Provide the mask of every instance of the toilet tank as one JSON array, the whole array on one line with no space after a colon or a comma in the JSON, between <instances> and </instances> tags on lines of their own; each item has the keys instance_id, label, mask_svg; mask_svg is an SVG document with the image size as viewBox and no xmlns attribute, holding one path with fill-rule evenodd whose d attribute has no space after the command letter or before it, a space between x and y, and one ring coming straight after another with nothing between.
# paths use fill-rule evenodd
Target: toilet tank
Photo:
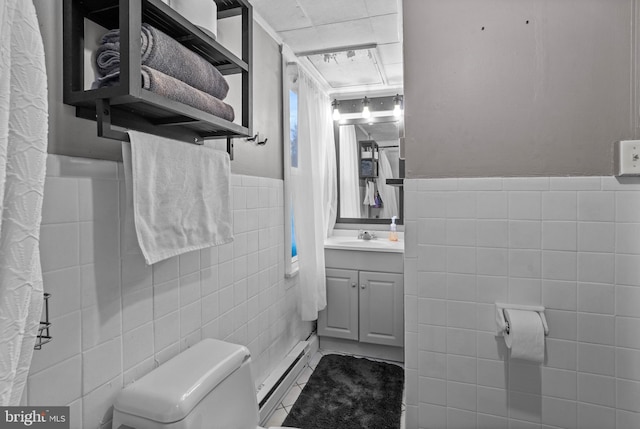
<instances>
[{"instance_id":1,"label":"toilet tank","mask_svg":"<svg viewBox=\"0 0 640 429\"><path fill-rule=\"evenodd\" d=\"M255 429L258 424L258 409L255 389L250 367L250 352L246 347L212 339L205 339L171 359L121 391L114 404L113 429L118 429L123 425L138 429L168 428L175 429L199 429L203 428L220 429Z\"/></svg>"}]
</instances>

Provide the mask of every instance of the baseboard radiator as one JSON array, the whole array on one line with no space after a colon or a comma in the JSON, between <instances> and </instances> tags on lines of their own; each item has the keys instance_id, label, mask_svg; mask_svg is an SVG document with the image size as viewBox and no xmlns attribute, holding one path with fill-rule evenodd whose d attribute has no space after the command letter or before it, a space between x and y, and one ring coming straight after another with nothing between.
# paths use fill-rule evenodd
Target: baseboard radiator
<instances>
[{"instance_id":1,"label":"baseboard radiator","mask_svg":"<svg viewBox=\"0 0 640 429\"><path fill-rule=\"evenodd\" d=\"M267 421L280 403L288 391L305 367L311 357L318 350L318 341L317 336L313 335L306 340L299 342L267 378L259 388L257 395L261 426Z\"/></svg>"}]
</instances>

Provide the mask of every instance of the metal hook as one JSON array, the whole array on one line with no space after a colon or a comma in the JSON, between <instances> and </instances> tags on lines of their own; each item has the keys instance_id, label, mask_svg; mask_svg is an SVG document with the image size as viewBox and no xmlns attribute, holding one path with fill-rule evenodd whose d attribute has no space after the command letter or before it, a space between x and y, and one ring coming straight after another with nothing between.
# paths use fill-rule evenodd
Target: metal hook
<instances>
[{"instance_id":1,"label":"metal hook","mask_svg":"<svg viewBox=\"0 0 640 429\"><path fill-rule=\"evenodd\" d=\"M259 134L259 132L252 137L246 138L246 141L250 141L254 142L258 145L265 145L268 140L268 138L266 138L262 141L260 141Z\"/></svg>"}]
</instances>

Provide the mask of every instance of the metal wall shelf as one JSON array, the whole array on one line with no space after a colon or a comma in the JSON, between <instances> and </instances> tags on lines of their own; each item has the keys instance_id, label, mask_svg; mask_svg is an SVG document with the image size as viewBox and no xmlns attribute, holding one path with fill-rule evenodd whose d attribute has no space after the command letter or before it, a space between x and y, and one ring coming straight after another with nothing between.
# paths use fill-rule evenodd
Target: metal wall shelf
<instances>
[{"instance_id":1,"label":"metal wall shelf","mask_svg":"<svg viewBox=\"0 0 640 429\"><path fill-rule=\"evenodd\" d=\"M160 0L63 0L64 88L64 103L76 107L76 116L98 122L98 136L119 140L128 138L125 132L112 130L112 126L136 130L192 143L202 144L204 139L227 138L227 148L232 156L232 138L252 136L252 5L246 0L216 0L219 19L241 15L242 27L242 59L238 57ZM141 60L139 35L143 21L159 29L202 57L213 65L224 75L242 74L242 99L241 124L236 124L141 88L140 72ZM119 28L121 44L120 85L108 88L84 89L84 18L108 29Z\"/></svg>"}]
</instances>

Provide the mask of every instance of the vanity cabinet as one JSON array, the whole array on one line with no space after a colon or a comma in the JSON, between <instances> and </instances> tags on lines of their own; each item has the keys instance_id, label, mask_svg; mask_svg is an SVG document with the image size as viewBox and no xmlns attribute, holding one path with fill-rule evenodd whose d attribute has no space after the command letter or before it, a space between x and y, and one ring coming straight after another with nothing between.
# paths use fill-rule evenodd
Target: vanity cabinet
<instances>
[{"instance_id":1,"label":"vanity cabinet","mask_svg":"<svg viewBox=\"0 0 640 429\"><path fill-rule=\"evenodd\" d=\"M318 335L388 346L403 346L404 333L403 324L403 275L399 273L378 272L347 269L326 268L327 306L319 315L318 324Z\"/></svg>"},{"instance_id":2,"label":"vanity cabinet","mask_svg":"<svg viewBox=\"0 0 640 429\"><path fill-rule=\"evenodd\" d=\"M358 330L359 310L359 302L358 271L352 270L336 269L326 268L326 284L327 306L324 310L320 312L318 320L318 334L322 336L327 336L352 340L358 340L359 334Z\"/></svg>"}]
</instances>

